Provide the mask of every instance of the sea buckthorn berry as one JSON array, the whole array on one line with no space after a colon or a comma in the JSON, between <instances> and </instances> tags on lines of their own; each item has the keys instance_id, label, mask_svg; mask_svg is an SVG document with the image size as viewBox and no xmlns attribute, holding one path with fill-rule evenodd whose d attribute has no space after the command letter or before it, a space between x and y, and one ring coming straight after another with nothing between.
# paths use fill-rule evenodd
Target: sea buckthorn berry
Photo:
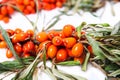
<instances>
[{"instance_id":1,"label":"sea buckthorn berry","mask_svg":"<svg viewBox=\"0 0 120 80\"><path fill-rule=\"evenodd\" d=\"M85 59L85 54L84 53L79 57L74 57L74 61L79 61L81 65L82 63L83 65L83 63Z\"/></svg>"},{"instance_id":2,"label":"sea buckthorn berry","mask_svg":"<svg viewBox=\"0 0 120 80\"><path fill-rule=\"evenodd\" d=\"M10 36L14 35L15 31L14 33L14 30L10 29L6 29L6 30L9 35Z\"/></svg>"},{"instance_id":3,"label":"sea buckthorn berry","mask_svg":"<svg viewBox=\"0 0 120 80\"><path fill-rule=\"evenodd\" d=\"M7 6L8 14L10 15L14 13L14 9L10 6Z\"/></svg>"},{"instance_id":4,"label":"sea buckthorn berry","mask_svg":"<svg viewBox=\"0 0 120 80\"><path fill-rule=\"evenodd\" d=\"M30 57L30 53L23 53L22 57L23 56L25 58L26 58Z\"/></svg>"},{"instance_id":5,"label":"sea buckthorn berry","mask_svg":"<svg viewBox=\"0 0 120 80\"><path fill-rule=\"evenodd\" d=\"M74 26L67 24L69 25L65 25L63 28L63 32L66 37L68 37L72 36L72 32L73 33L75 29Z\"/></svg>"},{"instance_id":6,"label":"sea buckthorn berry","mask_svg":"<svg viewBox=\"0 0 120 80\"><path fill-rule=\"evenodd\" d=\"M60 38L65 38L65 36L63 32L64 31L60 31L59 33L58 31L58 36L62 37Z\"/></svg>"},{"instance_id":7,"label":"sea buckthorn berry","mask_svg":"<svg viewBox=\"0 0 120 80\"><path fill-rule=\"evenodd\" d=\"M67 60L67 51L64 49L59 49L56 56L56 60L61 62Z\"/></svg>"},{"instance_id":8,"label":"sea buckthorn berry","mask_svg":"<svg viewBox=\"0 0 120 80\"><path fill-rule=\"evenodd\" d=\"M12 52L8 49L7 48L6 55L7 58L12 58L13 56Z\"/></svg>"},{"instance_id":9,"label":"sea buckthorn berry","mask_svg":"<svg viewBox=\"0 0 120 80\"><path fill-rule=\"evenodd\" d=\"M53 30L52 30L48 32L48 37L51 41L52 39L52 38L59 35L57 31Z\"/></svg>"},{"instance_id":10,"label":"sea buckthorn berry","mask_svg":"<svg viewBox=\"0 0 120 80\"><path fill-rule=\"evenodd\" d=\"M50 45L47 50L47 54L49 58L53 59L56 55L57 51L57 47L54 45Z\"/></svg>"},{"instance_id":11,"label":"sea buckthorn berry","mask_svg":"<svg viewBox=\"0 0 120 80\"><path fill-rule=\"evenodd\" d=\"M0 41L0 48L6 48L7 47L7 43L4 41Z\"/></svg>"},{"instance_id":12,"label":"sea buckthorn berry","mask_svg":"<svg viewBox=\"0 0 120 80\"><path fill-rule=\"evenodd\" d=\"M47 40L48 38L48 36L46 32L39 32L36 36L36 40L40 42L43 42Z\"/></svg>"},{"instance_id":13,"label":"sea buckthorn berry","mask_svg":"<svg viewBox=\"0 0 120 80\"><path fill-rule=\"evenodd\" d=\"M2 14L0 14L0 20L3 20L4 15Z\"/></svg>"},{"instance_id":14,"label":"sea buckthorn berry","mask_svg":"<svg viewBox=\"0 0 120 80\"><path fill-rule=\"evenodd\" d=\"M14 43L14 48L15 50L18 54L19 56L21 52L22 54L23 49L22 51L22 47L21 44L17 43L15 45Z\"/></svg>"},{"instance_id":15,"label":"sea buckthorn berry","mask_svg":"<svg viewBox=\"0 0 120 80\"><path fill-rule=\"evenodd\" d=\"M66 48L70 48L74 46L76 43L76 39L73 37L67 37L69 38L64 38L63 41L63 43Z\"/></svg>"},{"instance_id":16,"label":"sea buckthorn berry","mask_svg":"<svg viewBox=\"0 0 120 80\"><path fill-rule=\"evenodd\" d=\"M73 57L80 57L82 55L84 48L82 43L76 43L72 48L72 53Z\"/></svg>"},{"instance_id":17,"label":"sea buckthorn berry","mask_svg":"<svg viewBox=\"0 0 120 80\"><path fill-rule=\"evenodd\" d=\"M91 47L90 45L87 47L89 51L91 56L95 55L93 53L92 45Z\"/></svg>"},{"instance_id":18,"label":"sea buckthorn berry","mask_svg":"<svg viewBox=\"0 0 120 80\"><path fill-rule=\"evenodd\" d=\"M61 8L62 6L62 2L58 1L56 3L56 7Z\"/></svg>"},{"instance_id":19,"label":"sea buckthorn berry","mask_svg":"<svg viewBox=\"0 0 120 80\"><path fill-rule=\"evenodd\" d=\"M20 41L24 41L27 37L26 33L22 32L17 34L16 33L17 40Z\"/></svg>"},{"instance_id":20,"label":"sea buckthorn berry","mask_svg":"<svg viewBox=\"0 0 120 80\"><path fill-rule=\"evenodd\" d=\"M1 33L0 35L0 40L4 40L4 39Z\"/></svg>"},{"instance_id":21,"label":"sea buckthorn berry","mask_svg":"<svg viewBox=\"0 0 120 80\"><path fill-rule=\"evenodd\" d=\"M7 6L2 6L0 10L1 14L6 15L7 15L8 11L7 10Z\"/></svg>"},{"instance_id":22,"label":"sea buckthorn berry","mask_svg":"<svg viewBox=\"0 0 120 80\"><path fill-rule=\"evenodd\" d=\"M10 17L7 16L3 17L3 19L4 23L8 23L9 22L9 18Z\"/></svg>"},{"instance_id":23,"label":"sea buckthorn berry","mask_svg":"<svg viewBox=\"0 0 120 80\"><path fill-rule=\"evenodd\" d=\"M12 43L16 43L19 42L19 41L16 35L12 37Z\"/></svg>"},{"instance_id":24,"label":"sea buckthorn berry","mask_svg":"<svg viewBox=\"0 0 120 80\"><path fill-rule=\"evenodd\" d=\"M62 45L62 41L63 42L61 37L60 36L56 36L52 39L52 43L57 46L58 46Z\"/></svg>"},{"instance_id":25,"label":"sea buckthorn berry","mask_svg":"<svg viewBox=\"0 0 120 80\"><path fill-rule=\"evenodd\" d=\"M34 31L30 29L29 28L26 32L26 35L30 37L32 37L34 35Z\"/></svg>"},{"instance_id":26,"label":"sea buckthorn berry","mask_svg":"<svg viewBox=\"0 0 120 80\"><path fill-rule=\"evenodd\" d=\"M41 49L45 46L47 50L48 48L51 44L51 41L47 40L48 41L41 42L39 45L39 49Z\"/></svg>"},{"instance_id":27,"label":"sea buckthorn berry","mask_svg":"<svg viewBox=\"0 0 120 80\"><path fill-rule=\"evenodd\" d=\"M23 32L23 30L19 28L16 28L15 31L16 34Z\"/></svg>"},{"instance_id":28,"label":"sea buckthorn berry","mask_svg":"<svg viewBox=\"0 0 120 80\"><path fill-rule=\"evenodd\" d=\"M69 57L73 57L71 48L66 48L67 52Z\"/></svg>"},{"instance_id":29,"label":"sea buckthorn berry","mask_svg":"<svg viewBox=\"0 0 120 80\"><path fill-rule=\"evenodd\" d=\"M35 47L34 43L31 41L29 41L23 45L23 52L27 53L30 52L34 51Z\"/></svg>"}]
</instances>

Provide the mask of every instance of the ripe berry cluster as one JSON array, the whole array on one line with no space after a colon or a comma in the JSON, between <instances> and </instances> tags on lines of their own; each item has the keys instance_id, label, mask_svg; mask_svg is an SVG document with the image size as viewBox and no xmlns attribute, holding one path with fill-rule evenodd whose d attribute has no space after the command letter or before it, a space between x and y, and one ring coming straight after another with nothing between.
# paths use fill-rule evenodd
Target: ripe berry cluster
<instances>
[{"instance_id":1,"label":"ripe berry cluster","mask_svg":"<svg viewBox=\"0 0 120 80\"><path fill-rule=\"evenodd\" d=\"M39 11L42 10L51 10L57 8L55 7L61 8L66 1L67 0L38 0L38 2L36 2L33 0L2 0L0 3L0 20L5 21L3 22L8 23L10 18L11 18L11 15L16 11L18 11L14 8L12 7L15 6L13 7L17 7L20 11L26 15L30 14L34 14L35 13L37 8L36 8L37 6ZM38 4L38 6L35 5ZM12 5L14 6L10 6Z\"/></svg>"},{"instance_id":2,"label":"ripe berry cluster","mask_svg":"<svg viewBox=\"0 0 120 80\"><path fill-rule=\"evenodd\" d=\"M65 25L62 30L56 31L58 30L52 30L47 32L43 31L39 32L33 37L34 33L32 30L27 30L26 32L18 28L14 30L8 29L6 30L9 35L10 38L15 50L18 54L21 57L36 56L39 50L42 50L45 45L46 49L46 58L49 59L53 60L54 59L58 62L66 61L67 60L71 60L69 59L80 61L81 65L83 63L86 55L86 51L84 47L84 46L90 51L88 52L93 53L92 50L91 46L89 44L85 44L81 42L85 40L86 40L84 36L83 38L82 36L86 35L84 31L81 32L82 37L80 39L77 35L76 29L73 25L67 24L69 25ZM6 43L3 38L1 34L0 35L0 48L5 48L7 47ZM14 57L8 47L7 49L6 56L9 58ZM90 54L92 55L94 54Z\"/></svg>"}]
</instances>

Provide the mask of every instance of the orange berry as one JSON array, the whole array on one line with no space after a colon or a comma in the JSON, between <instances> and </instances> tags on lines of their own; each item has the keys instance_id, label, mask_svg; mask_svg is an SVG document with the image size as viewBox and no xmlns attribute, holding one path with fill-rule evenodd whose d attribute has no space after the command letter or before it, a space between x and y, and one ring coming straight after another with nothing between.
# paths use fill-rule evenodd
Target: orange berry
<instances>
[{"instance_id":1,"label":"orange berry","mask_svg":"<svg viewBox=\"0 0 120 80\"><path fill-rule=\"evenodd\" d=\"M12 52L8 49L7 48L6 55L7 58L12 58L13 56Z\"/></svg>"},{"instance_id":2,"label":"orange berry","mask_svg":"<svg viewBox=\"0 0 120 80\"><path fill-rule=\"evenodd\" d=\"M29 12L33 12L31 11L34 9L31 5L27 5L26 8Z\"/></svg>"},{"instance_id":3,"label":"orange berry","mask_svg":"<svg viewBox=\"0 0 120 80\"><path fill-rule=\"evenodd\" d=\"M23 0L23 4L25 5L29 5L30 4L30 0Z\"/></svg>"},{"instance_id":4,"label":"orange berry","mask_svg":"<svg viewBox=\"0 0 120 80\"><path fill-rule=\"evenodd\" d=\"M25 6L20 4L17 4L17 6L20 10L20 11L24 12L23 11L25 8ZM21 1L22 1L23 0L21 0Z\"/></svg>"},{"instance_id":5,"label":"orange berry","mask_svg":"<svg viewBox=\"0 0 120 80\"><path fill-rule=\"evenodd\" d=\"M64 49L59 49L56 56L57 61L61 61L59 62L67 60L67 51Z\"/></svg>"},{"instance_id":6,"label":"orange berry","mask_svg":"<svg viewBox=\"0 0 120 80\"><path fill-rule=\"evenodd\" d=\"M61 8L62 6L62 2L58 1L56 3L56 7Z\"/></svg>"},{"instance_id":7,"label":"orange berry","mask_svg":"<svg viewBox=\"0 0 120 80\"><path fill-rule=\"evenodd\" d=\"M62 38L60 36L56 36L52 39L52 43L57 46L63 45L62 44Z\"/></svg>"},{"instance_id":8,"label":"orange berry","mask_svg":"<svg viewBox=\"0 0 120 80\"><path fill-rule=\"evenodd\" d=\"M6 30L9 35L10 36L14 35L15 31L14 33L14 30L10 29L6 29Z\"/></svg>"},{"instance_id":9,"label":"orange berry","mask_svg":"<svg viewBox=\"0 0 120 80\"><path fill-rule=\"evenodd\" d=\"M40 42L46 41L48 38L47 33L45 32L39 32L36 36L36 40Z\"/></svg>"},{"instance_id":10,"label":"orange berry","mask_svg":"<svg viewBox=\"0 0 120 80\"><path fill-rule=\"evenodd\" d=\"M22 54L22 48L21 44L17 43L15 45L14 43L14 48L15 50L18 54L19 56L21 52Z\"/></svg>"},{"instance_id":11,"label":"orange berry","mask_svg":"<svg viewBox=\"0 0 120 80\"><path fill-rule=\"evenodd\" d=\"M72 48L72 53L73 57L80 57L82 55L84 48L82 43L76 43Z\"/></svg>"},{"instance_id":12,"label":"orange berry","mask_svg":"<svg viewBox=\"0 0 120 80\"><path fill-rule=\"evenodd\" d=\"M76 39L73 37L67 37L69 38L64 38L63 41L64 46L67 48L72 48L76 43Z\"/></svg>"},{"instance_id":13,"label":"orange berry","mask_svg":"<svg viewBox=\"0 0 120 80\"><path fill-rule=\"evenodd\" d=\"M17 0L15 1L19 4L23 4L23 0Z\"/></svg>"},{"instance_id":14,"label":"orange berry","mask_svg":"<svg viewBox=\"0 0 120 80\"><path fill-rule=\"evenodd\" d=\"M61 32L58 32L58 36L62 37L60 38L65 38L65 34L64 36L63 31L59 31Z\"/></svg>"},{"instance_id":15,"label":"orange berry","mask_svg":"<svg viewBox=\"0 0 120 80\"><path fill-rule=\"evenodd\" d=\"M16 43L19 42L19 41L16 35L12 37L12 43Z\"/></svg>"},{"instance_id":16,"label":"orange berry","mask_svg":"<svg viewBox=\"0 0 120 80\"><path fill-rule=\"evenodd\" d=\"M3 16L3 21L6 23L10 22L9 21L9 17L5 16L4 18Z\"/></svg>"},{"instance_id":17,"label":"orange berry","mask_svg":"<svg viewBox=\"0 0 120 80\"><path fill-rule=\"evenodd\" d=\"M0 20L2 20L4 16L3 14L0 14Z\"/></svg>"},{"instance_id":18,"label":"orange berry","mask_svg":"<svg viewBox=\"0 0 120 80\"><path fill-rule=\"evenodd\" d=\"M14 9L10 6L7 6L8 14L10 15L14 13Z\"/></svg>"},{"instance_id":19,"label":"orange berry","mask_svg":"<svg viewBox=\"0 0 120 80\"><path fill-rule=\"evenodd\" d=\"M7 10L7 6L2 6L0 10L2 10L0 12L2 13L0 14L7 15L8 11Z\"/></svg>"},{"instance_id":20,"label":"orange berry","mask_svg":"<svg viewBox=\"0 0 120 80\"><path fill-rule=\"evenodd\" d=\"M30 53L23 53L23 57L26 58L30 57Z\"/></svg>"},{"instance_id":21,"label":"orange berry","mask_svg":"<svg viewBox=\"0 0 120 80\"><path fill-rule=\"evenodd\" d=\"M84 53L79 57L74 57L74 61L79 61L81 65L82 63L83 65L83 63L85 59L85 54Z\"/></svg>"},{"instance_id":22,"label":"orange berry","mask_svg":"<svg viewBox=\"0 0 120 80\"><path fill-rule=\"evenodd\" d=\"M89 51L91 56L95 55L93 53L92 45L91 47L90 45L87 47Z\"/></svg>"},{"instance_id":23,"label":"orange berry","mask_svg":"<svg viewBox=\"0 0 120 80\"><path fill-rule=\"evenodd\" d=\"M23 30L19 28L16 28L15 31L16 34L23 32Z\"/></svg>"},{"instance_id":24,"label":"orange berry","mask_svg":"<svg viewBox=\"0 0 120 80\"><path fill-rule=\"evenodd\" d=\"M74 26L67 24L69 25L65 25L63 28L63 34L67 37L73 36L72 35L73 31L75 30Z\"/></svg>"},{"instance_id":25,"label":"orange berry","mask_svg":"<svg viewBox=\"0 0 120 80\"><path fill-rule=\"evenodd\" d=\"M27 37L26 33L22 32L17 34L16 33L17 40L20 41L24 41Z\"/></svg>"},{"instance_id":26,"label":"orange berry","mask_svg":"<svg viewBox=\"0 0 120 80\"><path fill-rule=\"evenodd\" d=\"M48 41L41 42L39 45L39 49L41 49L45 46L47 50L48 48L51 44L51 41L47 40Z\"/></svg>"},{"instance_id":27,"label":"orange berry","mask_svg":"<svg viewBox=\"0 0 120 80\"><path fill-rule=\"evenodd\" d=\"M66 49L69 57L73 57L72 52L72 50L67 48L68 49Z\"/></svg>"},{"instance_id":28,"label":"orange berry","mask_svg":"<svg viewBox=\"0 0 120 80\"><path fill-rule=\"evenodd\" d=\"M30 29L29 28L26 32L26 35L30 37L32 37L34 35L34 31Z\"/></svg>"},{"instance_id":29,"label":"orange berry","mask_svg":"<svg viewBox=\"0 0 120 80\"><path fill-rule=\"evenodd\" d=\"M0 44L0 48L6 48L7 47L7 43L5 41L1 41Z\"/></svg>"},{"instance_id":30,"label":"orange berry","mask_svg":"<svg viewBox=\"0 0 120 80\"><path fill-rule=\"evenodd\" d=\"M0 40L4 40L4 39L1 33L0 35Z\"/></svg>"},{"instance_id":31,"label":"orange berry","mask_svg":"<svg viewBox=\"0 0 120 80\"><path fill-rule=\"evenodd\" d=\"M31 8L32 6L34 9L35 5L35 2L34 1L30 1Z\"/></svg>"},{"instance_id":32,"label":"orange berry","mask_svg":"<svg viewBox=\"0 0 120 80\"><path fill-rule=\"evenodd\" d=\"M50 45L47 50L47 54L49 58L53 59L56 55L57 51L57 47L54 45Z\"/></svg>"},{"instance_id":33,"label":"orange berry","mask_svg":"<svg viewBox=\"0 0 120 80\"><path fill-rule=\"evenodd\" d=\"M51 41L52 39L52 38L59 35L59 33L57 31L53 30L52 30L48 32L48 37Z\"/></svg>"}]
</instances>

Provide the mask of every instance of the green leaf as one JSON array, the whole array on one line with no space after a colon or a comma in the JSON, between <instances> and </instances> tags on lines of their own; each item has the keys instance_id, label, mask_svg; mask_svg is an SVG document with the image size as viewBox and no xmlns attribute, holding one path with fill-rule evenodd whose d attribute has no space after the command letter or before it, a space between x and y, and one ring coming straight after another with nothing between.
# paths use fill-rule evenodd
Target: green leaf
<instances>
[{"instance_id":1,"label":"green leaf","mask_svg":"<svg viewBox=\"0 0 120 80\"><path fill-rule=\"evenodd\" d=\"M49 25L48 26L45 30L46 31L50 29L52 27L60 20L59 17L54 20L56 21L54 21Z\"/></svg>"},{"instance_id":2,"label":"green leaf","mask_svg":"<svg viewBox=\"0 0 120 80\"><path fill-rule=\"evenodd\" d=\"M118 65L114 63L109 63L111 64L106 64L105 66L105 70L109 72L114 71L120 68L119 67Z\"/></svg>"},{"instance_id":3,"label":"green leaf","mask_svg":"<svg viewBox=\"0 0 120 80\"><path fill-rule=\"evenodd\" d=\"M1 25L0 24L0 29L2 33L2 37L3 36L5 41L6 41L9 48L12 52L14 56L19 62L23 67L24 65L24 64L20 58L17 54L16 51L15 51L11 41L6 31L6 30L3 29Z\"/></svg>"},{"instance_id":4,"label":"green leaf","mask_svg":"<svg viewBox=\"0 0 120 80\"><path fill-rule=\"evenodd\" d=\"M87 65L89 60L90 54L91 53L86 53L86 55L85 60L82 66L82 70L85 71L87 70Z\"/></svg>"},{"instance_id":5,"label":"green leaf","mask_svg":"<svg viewBox=\"0 0 120 80\"><path fill-rule=\"evenodd\" d=\"M46 48L44 48L43 51L43 58L44 70L46 67Z\"/></svg>"},{"instance_id":6,"label":"green leaf","mask_svg":"<svg viewBox=\"0 0 120 80\"><path fill-rule=\"evenodd\" d=\"M112 76L117 77L115 76L120 75L120 69L117 70L109 74L108 76Z\"/></svg>"},{"instance_id":7,"label":"green leaf","mask_svg":"<svg viewBox=\"0 0 120 80\"><path fill-rule=\"evenodd\" d=\"M57 65L70 66L80 65L80 62L78 61L66 61L62 62L56 63Z\"/></svg>"},{"instance_id":8,"label":"green leaf","mask_svg":"<svg viewBox=\"0 0 120 80\"><path fill-rule=\"evenodd\" d=\"M25 69L21 71L17 74L16 75L13 80L22 80L28 78L27 80L30 80L28 79L32 77L29 75L32 75L34 71L34 69L35 69L37 65L40 61L38 60L40 56L43 52L42 49L38 54L34 61L26 68Z\"/></svg>"},{"instance_id":9,"label":"green leaf","mask_svg":"<svg viewBox=\"0 0 120 80\"><path fill-rule=\"evenodd\" d=\"M81 32L82 28L87 24L84 22L82 22L80 26L77 27L77 35L80 39L81 36Z\"/></svg>"},{"instance_id":10,"label":"green leaf","mask_svg":"<svg viewBox=\"0 0 120 80\"><path fill-rule=\"evenodd\" d=\"M104 54L100 47L99 46L98 42L96 41L91 37L87 35L86 36L86 37L91 46L92 46L93 52L97 57L99 59L103 59L101 60L105 59L105 56L102 54Z\"/></svg>"},{"instance_id":11,"label":"green leaf","mask_svg":"<svg viewBox=\"0 0 120 80\"><path fill-rule=\"evenodd\" d=\"M113 29L111 33L111 35L118 34L120 34L120 21L116 24L115 24Z\"/></svg>"},{"instance_id":12,"label":"green leaf","mask_svg":"<svg viewBox=\"0 0 120 80\"><path fill-rule=\"evenodd\" d=\"M86 78L76 75L72 74L69 74L65 72L59 70L59 72L68 77L74 80L88 80Z\"/></svg>"},{"instance_id":13,"label":"green leaf","mask_svg":"<svg viewBox=\"0 0 120 80\"><path fill-rule=\"evenodd\" d=\"M52 80L57 80L57 77L56 79L55 74L54 76L50 68L47 67L44 71L44 72L48 74Z\"/></svg>"},{"instance_id":14,"label":"green leaf","mask_svg":"<svg viewBox=\"0 0 120 80\"><path fill-rule=\"evenodd\" d=\"M52 71L54 74L56 76L63 79L64 80L72 80L72 79L59 72L57 69L56 70L54 65L52 68Z\"/></svg>"}]
</instances>

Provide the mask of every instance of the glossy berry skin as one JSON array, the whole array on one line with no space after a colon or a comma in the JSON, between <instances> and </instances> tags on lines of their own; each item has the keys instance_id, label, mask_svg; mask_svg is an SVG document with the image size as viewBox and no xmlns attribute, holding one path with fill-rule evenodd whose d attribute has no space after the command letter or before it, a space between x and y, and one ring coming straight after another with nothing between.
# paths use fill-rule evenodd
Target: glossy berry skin
<instances>
[{"instance_id":1,"label":"glossy berry skin","mask_svg":"<svg viewBox=\"0 0 120 80\"><path fill-rule=\"evenodd\" d=\"M49 58L53 59L56 55L57 51L57 47L54 45L50 45L47 50L47 54Z\"/></svg>"},{"instance_id":2,"label":"glossy berry skin","mask_svg":"<svg viewBox=\"0 0 120 80\"><path fill-rule=\"evenodd\" d=\"M89 51L91 56L95 55L93 53L92 45L91 47L90 45L86 48L88 48L88 52Z\"/></svg>"},{"instance_id":3,"label":"glossy berry skin","mask_svg":"<svg viewBox=\"0 0 120 80\"><path fill-rule=\"evenodd\" d=\"M73 33L75 29L74 26L73 26L69 24L67 26L66 24L63 28L63 34L67 37L68 37L72 36L72 32Z\"/></svg>"},{"instance_id":4,"label":"glossy berry skin","mask_svg":"<svg viewBox=\"0 0 120 80\"><path fill-rule=\"evenodd\" d=\"M56 36L52 39L52 43L57 46L58 46L62 45L62 41L63 42L61 37L60 36Z\"/></svg>"},{"instance_id":5,"label":"glossy berry skin","mask_svg":"<svg viewBox=\"0 0 120 80\"><path fill-rule=\"evenodd\" d=\"M6 48L7 47L7 43L4 41L0 41L0 48Z\"/></svg>"},{"instance_id":6,"label":"glossy berry skin","mask_svg":"<svg viewBox=\"0 0 120 80\"><path fill-rule=\"evenodd\" d=\"M48 38L47 33L45 32L39 32L36 36L36 40L40 42L43 42L47 40Z\"/></svg>"},{"instance_id":7,"label":"glossy berry skin","mask_svg":"<svg viewBox=\"0 0 120 80\"><path fill-rule=\"evenodd\" d=\"M23 52L25 53L32 52L35 48L35 46L33 42L31 41L29 41L23 45Z\"/></svg>"},{"instance_id":8,"label":"glossy berry skin","mask_svg":"<svg viewBox=\"0 0 120 80\"><path fill-rule=\"evenodd\" d=\"M6 55L7 58L12 58L13 56L12 52L8 49L7 48Z\"/></svg>"},{"instance_id":9,"label":"glossy berry skin","mask_svg":"<svg viewBox=\"0 0 120 80\"><path fill-rule=\"evenodd\" d=\"M18 54L19 56L21 52L22 54L23 49L22 51L22 47L21 44L17 43L15 45L14 43L14 48L15 50Z\"/></svg>"},{"instance_id":10,"label":"glossy berry skin","mask_svg":"<svg viewBox=\"0 0 120 80\"><path fill-rule=\"evenodd\" d=\"M57 31L53 30L52 30L48 32L48 37L51 41L55 36L58 36L59 35Z\"/></svg>"},{"instance_id":11,"label":"glossy berry skin","mask_svg":"<svg viewBox=\"0 0 120 80\"><path fill-rule=\"evenodd\" d=\"M23 53L23 57L26 58L30 57L30 53Z\"/></svg>"},{"instance_id":12,"label":"glossy berry skin","mask_svg":"<svg viewBox=\"0 0 120 80\"><path fill-rule=\"evenodd\" d=\"M30 29L29 28L26 32L26 34L28 37L32 37L34 35L34 31Z\"/></svg>"},{"instance_id":13,"label":"glossy berry skin","mask_svg":"<svg viewBox=\"0 0 120 80\"><path fill-rule=\"evenodd\" d=\"M56 60L60 62L67 60L67 51L64 49L59 49L56 56Z\"/></svg>"},{"instance_id":14,"label":"glossy berry skin","mask_svg":"<svg viewBox=\"0 0 120 80\"><path fill-rule=\"evenodd\" d=\"M73 57L80 57L82 55L84 48L82 43L76 43L72 48L72 53Z\"/></svg>"},{"instance_id":15,"label":"glossy berry skin","mask_svg":"<svg viewBox=\"0 0 120 80\"><path fill-rule=\"evenodd\" d=\"M85 54L84 53L79 57L74 57L74 61L79 61L81 65L82 63L83 65L83 63L85 59Z\"/></svg>"},{"instance_id":16,"label":"glossy berry skin","mask_svg":"<svg viewBox=\"0 0 120 80\"><path fill-rule=\"evenodd\" d=\"M15 32L14 30L10 29L6 29L6 32L10 35L8 36L13 36Z\"/></svg>"},{"instance_id":17,"label":"glossy berry skin","mask_svg":"<svg viewBox=\"0 0 120 80\"><path fill-rule=\"evenodd\" d=\"M63 41L64 46L67 48L72 48L76 43L76 39L73 37L67 37L69 38L64 38Z\"/></svg>"}]
</instances>

